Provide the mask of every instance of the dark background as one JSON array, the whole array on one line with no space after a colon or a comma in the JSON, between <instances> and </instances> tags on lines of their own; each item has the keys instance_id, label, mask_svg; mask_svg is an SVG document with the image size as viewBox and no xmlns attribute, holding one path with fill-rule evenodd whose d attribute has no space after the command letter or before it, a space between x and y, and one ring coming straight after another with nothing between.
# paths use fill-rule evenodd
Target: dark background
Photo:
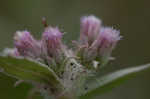
<instances>
[{"instance_id":1,"label":"dark background","mask_svg":"<svg viewBox=\"0 0 150 99\"><path fill-rule=\"evenodd\" d=\"M139 65L150 62L150 18L150 0L0 0L0 51L6 47L13 47L13 36L15 31L27 29L33 33L33 35L39 38L43 29L41 22L41 17L46 16L48 23L54 26L60 26L61 30L66 32L65 39L69 44L72 39L77 39L79 35L80 21L81 16L93 14L102 19L105 26L112 26L120 30L122 36L123 34L123 40L119 44L113 54L117 59L107 67L106 66L105 71L112 71L123 68L132 66ZM100 96L98 99L150 99L150 72L146 72L138 75L135 78L128 81L122 85L105 94ZM24 83L17 87L13 87L13 85L16 80L6 76L0 73L0 99L26 99L27 92L32 86Z\"/></svg>"}]
</instances>

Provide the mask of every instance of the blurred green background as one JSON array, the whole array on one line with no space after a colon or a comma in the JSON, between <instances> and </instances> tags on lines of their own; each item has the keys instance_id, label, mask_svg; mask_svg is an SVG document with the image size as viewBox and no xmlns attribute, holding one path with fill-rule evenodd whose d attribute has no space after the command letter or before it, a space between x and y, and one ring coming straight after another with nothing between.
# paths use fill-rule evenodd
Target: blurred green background
<instances>
[{"instance_id":1,"label":"blurred green background","mask_svg":"<svg viewBox=\"0 0 150 99\"><path fill-rule=\"evenodd\" d=\"M65 42L70 43L71 40L77 39L79 35L80 21L80 17L85 15L89 15L91 14L95 15L103 20L104 25L112 26L117 29L120 29L121 35L123 35L123 40L119 44L113 54L117 59L102 71L112 71L123 68L150 62L150 5L150 1L146 0L0 0L0 51L6 47L13 47L13 36L16 30L22 30L26 29L32 32L35 37L40 38L41 32L43 31L43 27L41 23L41 19L44 15L47 19L48 23L54 26L60 26L61 30L66 32L65 38ZM96 98L99 99L150 99L150 72L147 72L140 74L135 78L128 81L122 85L103 95ZM15 88L13 85L16 80L4 75L0 72L0 99L26 99L27 95L27 91L31 88L31 85L23 83L19 86Z\"/></svg>"}]
</instances>

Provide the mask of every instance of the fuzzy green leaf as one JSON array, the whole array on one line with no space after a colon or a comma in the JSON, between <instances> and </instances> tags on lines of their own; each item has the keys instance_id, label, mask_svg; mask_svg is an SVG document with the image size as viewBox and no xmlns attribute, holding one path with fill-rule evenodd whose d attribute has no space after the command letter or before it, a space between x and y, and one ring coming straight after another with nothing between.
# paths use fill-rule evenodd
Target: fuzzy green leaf
<instances>
[{"instance_id":1,"label":"fuzzy green leaf","mask_svg":"<svg viewBox=\"0 0 150 99\"><path fill-rule=\"evenodd\" d=\"M82 96L81 94L80 99L93 99L92 97L99 95L105 92L110 90L116 86L120 84L124 81L127 80L132 77L137 75L137 74L149 69L150 71L150 64L145 64L147 65L136 66L138 67L133 67L117 71L113 73L103 76L104 77L95 78L89 83L87 85L88 89L82 93Z\"/></svg>"},{"instance_id":2,"label":"fuzzy green leaf","mask_svg":"<svg viewBox=\"0 0 150 99\"><path fill-rule=\"evenodd\" d=\"M55 87L55 86L60 85L60 82L58 78L54 72L48 67L45 65L38 62L34 61L30 59L20 58L15 58L7 56L0 56L0 67L3 71L3 72L12 77L16 77L15 78L27 81L32 81L41 83L50 84Z\"/></svg>"}]
</instances>

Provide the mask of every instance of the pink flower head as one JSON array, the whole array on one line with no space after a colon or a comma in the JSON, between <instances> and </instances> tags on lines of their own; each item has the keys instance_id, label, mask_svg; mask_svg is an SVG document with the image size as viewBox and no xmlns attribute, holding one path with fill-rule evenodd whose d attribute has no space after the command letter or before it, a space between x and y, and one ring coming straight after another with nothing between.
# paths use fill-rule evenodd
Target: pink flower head
<instances>
[{"instance_id":1,"label":"pink flower head","mask_svg":"<svg viewBox=\"0 0 150 99\"><path fill-rule=\"evenodd\" d=\"M42 40L42 44L43 48L42 46L44 53L48 53L49 56L55 56L58 52L58 51L61 47L62 42L61 44L61 42L62 34L56 26L56 28L50 27L45 28L45 31L43 33Z\"/></svg>"},{"instance_id":2,"label":"pink flower head","mask_svg":"<svg viewBox=\"0 0 150 99\"><path fill-rule=\"evenodd\" d=\"M99 38L98 36L95 42L95 45L93 42L93 46L97 47L99 49L100 53L101 56L102 54L102 56L107 54L111 54L112 50L113 50L120 39L121 39L120 32L112 28L108 27L104 28L102 28L100 33L99 34Z\"/></svg>"},{"instance_id":3,"label":"pink flower head","mask_svg":"<svg viewBox=\"0 0 150 99\"><path fill-rule=\"evenodd\" d=\"M95 39L99 32L101 27L101 20L97 18L96 17L91 15L92 16L85 16L81 18L81 26L80 35L80 39L83 44L87 43L91 44Z\"/></svg>"},{"instance_id":4,"label":"pink flower head","mask_svg":"<svg viewBox=\"0 0 150 99\"><path fill-rule=\"evenodd\" d=\"M25 56L32 57L34 58L39 56L40 54L39 50L40 52L40 43L39 45L38 41L35 40L30 33L31 32L25 31L17 31L14 37L15 42L15 46L20 54L21 56Z\"/></svg>"}]
</instances>

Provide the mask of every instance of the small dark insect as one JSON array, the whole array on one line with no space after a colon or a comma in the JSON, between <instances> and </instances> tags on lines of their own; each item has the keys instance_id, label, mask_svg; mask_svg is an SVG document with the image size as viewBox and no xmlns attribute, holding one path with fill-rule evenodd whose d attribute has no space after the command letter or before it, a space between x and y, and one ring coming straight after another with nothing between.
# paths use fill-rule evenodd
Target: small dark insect
<instances>
[{"instance_id":1,"label":"small dark insect","mask_svg":"<svg viewBox=\"0 0 150 99\"><path fill-rule=\"evenodd\" d=\"M88 90L88 87L83 88L86 90Z\"/></svg>"},{"instance_id":2,"label":"small dark insect","mask_svg":"<svg viewBox=\"0 0 150 99\"><path fill-rule=\"evenodd\" d=\"M70 65L73 66L75 64L71 62Z\"/></svg>"},{"instance_id":3,"label":"small dark insect","mask_svg":"<svg viewBox=\"0 0 150 99\"><path fill-rule=\"evenodd\" d=\"M48 90L48 87L44 87L44 90Z\"/></svg>"},{"instance_id":4,"label":"small dark insect","mask_svg":"<svg viewBox=\"0 0 150 99\"><path fill-rule=\"evenodd\" d=\"M73 80L73 78L70 79Z\"/></svg>"}]
</instances>

